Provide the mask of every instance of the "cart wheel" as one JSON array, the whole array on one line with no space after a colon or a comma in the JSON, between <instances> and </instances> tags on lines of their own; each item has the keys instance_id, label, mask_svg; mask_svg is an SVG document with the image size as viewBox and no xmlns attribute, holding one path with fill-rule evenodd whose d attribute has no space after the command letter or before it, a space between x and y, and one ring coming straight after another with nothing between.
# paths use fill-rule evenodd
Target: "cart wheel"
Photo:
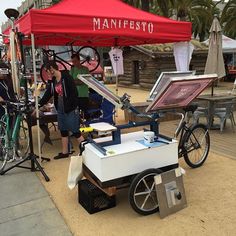
<instances>
[{"instance_id":1,"label":"cart wheel","mask_svg":"<svg viewBox=\"0 0 236 236\"><path fill-rule=\"evenodd\" d=\"M138 213L142 215L147 215L152 214L159 211L159 206L158 201L156 195L154 179L155 178L153 177L163 172L159 169L157 169L151 168L153 169L148 169L136 175L131 184L129 190L129 201L132 208Z\"/></svg>"}]
</instances>

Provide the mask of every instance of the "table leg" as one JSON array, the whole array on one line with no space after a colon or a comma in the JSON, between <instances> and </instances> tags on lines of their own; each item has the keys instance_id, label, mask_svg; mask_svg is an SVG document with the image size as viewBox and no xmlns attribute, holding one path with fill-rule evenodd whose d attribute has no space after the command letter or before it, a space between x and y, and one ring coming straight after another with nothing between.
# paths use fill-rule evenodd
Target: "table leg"
<instances>
[{"instance_id":1,"label":"table leg","mask_svg":"<svg viewBox=\"0 0 236 236\"><path fill-rule=\"evenodd\" d=\"M211 130L216 129L220 129L220 126L218 125L214 125L214 117L215 107L216 101L209 101L209 107L208 112L209 110L208 119L208 129L213 129Z\"/></svg>"},{"instance_id":2,"label":"table leg","mask_svg":"<svg viewBox=\"0 0 236 236\"><path fill-rule=\"evenodd\" d=\"M212 101L208 101L208 111L207 124L209 129L212 127L213 123L213 111L214 113L213 109L214 103Z\"/></svg>"}]
</instances>

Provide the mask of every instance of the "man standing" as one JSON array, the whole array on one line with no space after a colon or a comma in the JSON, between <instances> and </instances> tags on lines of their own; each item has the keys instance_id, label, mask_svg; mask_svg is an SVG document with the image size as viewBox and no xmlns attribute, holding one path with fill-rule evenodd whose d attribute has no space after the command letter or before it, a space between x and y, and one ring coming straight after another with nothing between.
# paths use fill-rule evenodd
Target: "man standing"
<instances>
[{"instance_id":1,"label":"man standing","mask_svg":"<svg viewBox=\"0 0 236 236\"><path fill-rule=\"evenodd\" d=\"M39 106L41 107L46 104L53 96L54 100L54 104L57 112L58 127L61 133L62 141L62 152L58 153L59 154L53 158L58 159L65 158L69 157L68 142L69 132L73 133L74 137L76 137L79 145L84 139L80 131L80 126L78 114L77 109L77 100L76 102L77 94L77 90L73 78L69 75L68 71L60 71L55 61L49 61L46 66L47 71L52 78L52 81L47 88L43 96L39 102Z\"/></svg>"},{"instance_id":2,"label":"man standing","mask_svg":"<svg viewBox=\"0 0 236 236\"><path fill-rule=\"evenodd\" d=\"M73 67L71 69L70 74L73 78L77 87L78 95L78 106L80 110L82 110L86 119L86 111L88 110L89 102L89 91L88 86L78 79L77 76L80 74L89 74L89 72L88 68L80 64L80 56L77 54L73 54L71 58L72 60Z\"/></svg>"}]
</instances>

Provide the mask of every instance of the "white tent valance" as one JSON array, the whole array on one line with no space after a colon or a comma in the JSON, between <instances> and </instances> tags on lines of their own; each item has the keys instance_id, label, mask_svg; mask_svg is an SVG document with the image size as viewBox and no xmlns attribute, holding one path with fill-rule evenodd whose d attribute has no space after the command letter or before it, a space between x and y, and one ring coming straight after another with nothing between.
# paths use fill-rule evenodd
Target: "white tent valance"
<instances>
[{"instance_id":1,"label":"white tent valance","mask_svg":"<svg viewBox=\"0 0 236 236\"><path fill-rule=\"evenodd\" d=\"M230 38L224 35L222 37L222 46L223 52L236 52L236 40ZM209 39L207 39L207 40L202 43L205 43L207 45L209 45Z\"/></svg>"}]
</instances>

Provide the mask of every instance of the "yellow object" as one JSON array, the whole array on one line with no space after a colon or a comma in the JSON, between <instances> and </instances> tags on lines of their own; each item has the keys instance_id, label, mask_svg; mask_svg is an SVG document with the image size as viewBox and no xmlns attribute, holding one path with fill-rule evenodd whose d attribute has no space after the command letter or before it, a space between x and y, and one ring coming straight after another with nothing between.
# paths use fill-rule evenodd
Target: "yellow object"
<instances>
[{"instance_id":1,"label":"yellow object","mask_svg":"<svg viewBox=\"0 0 236 236\"><path fill-rule=\"evenodd\" d=\"M115 153L116 152L112 150L108 150L106 153L110 155L114 155Z\"/></svg>"},{"instance_id":2,"label":"yellow object","mask_svg":"<svg viewBox=\"0 0 236 236\"><path fill-rule=\"evenodd\" d=\"M38 89L37 88L34 92L34 96L39 96L40 94L40 90Z\"/></svg>"},{"instance_id":3,"label":"yellow object","mask_svg":"<svg viewBox=\"0 0 236 236\"><path fill-rule=\"evenodd\" d=\"M39 82L37 86L37 90L39 90L40 91L42 87L43 83L41 82Z\"/></svg>"},{"instance_id":4,"label":"yellow object","mask_svg":"<svg viewBox=\"0 0 236 236\"><path fill-rule=\"evenodd\" d=\"M91 127L83 127L79 129L81 130L80 131L83 133L92 132L94 129Z\"/></svg>"}]
</instances>

